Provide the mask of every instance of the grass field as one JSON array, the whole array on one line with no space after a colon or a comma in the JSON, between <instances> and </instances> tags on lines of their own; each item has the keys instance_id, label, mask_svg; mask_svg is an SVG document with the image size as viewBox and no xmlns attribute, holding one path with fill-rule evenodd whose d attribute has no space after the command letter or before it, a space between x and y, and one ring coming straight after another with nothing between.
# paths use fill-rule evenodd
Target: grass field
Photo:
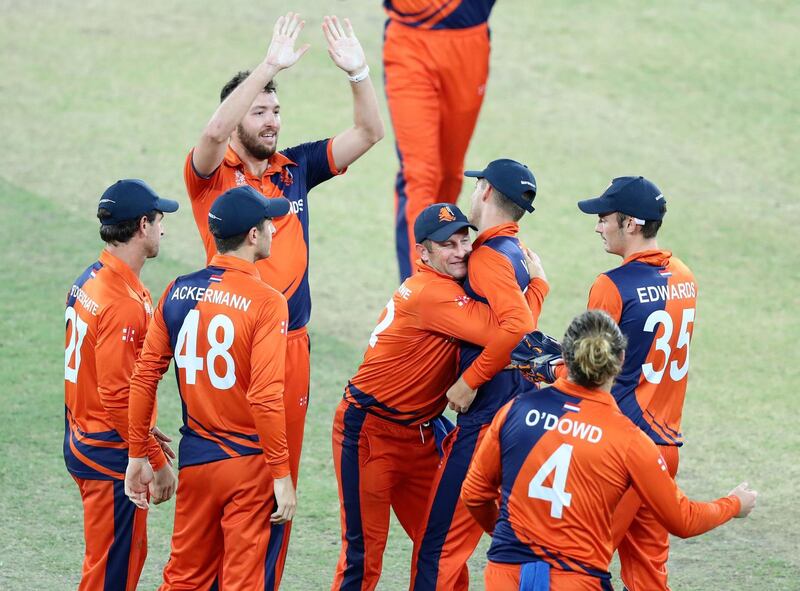
<instances>
[{"instance_id":1,"label":"grass field","mask_svg":"<svg viewBox=\"0 0 800 591\"><path fill-rule=\"evenodd\" d=\"M593 276L618 262L603 252L591 218L576 211L575 200L599 193L614 175L643 174L658 182L671 208L658 241L692 266L701 288L684 425L686 439L678 482L694 498L715 498L746 478L761 494L755 514L698 539L674 542L670 566L673 590L800 590L800 511L795 495L800 482L800 422L792 408L800 387L796 336L800 331L800 210L799 3L786 1L680 3L500 0L492 17L492 71L484 109L466 161L473 169L500 155L530 163L540 181L536 213L523 221L522 237L541 255L553 286L541 320L542 329L557 335L583 306ZM0 289L0 589L66 590L77 585L83 548L79 494L63 466L62 321L65 289L101 249L94 214L99 193L117 178L143 177L163 195L178 198L183 210L169 218L161 256L144 267L143 280L158 295L171 278L201 265L204 259L180 175L184 159L216 105L219 88L235 70L257 64L266 48L275 17L290 6L305 15L312 49L295 68L278 76L283 117L282 146L333 134L350 124L350 99L346 79L328 59L319 26L327 11L352 18L379 83L383 15L377 0L300 0L294 3L66 1L0 2L0 138L0 213L3 221L1 263L7 274ZM328 587L338 552L339 518L330 447L331 420L343 386L357 365L374 322L397 282L391 234L394 151L390 135L346 174L312 192L312 392L301 475L300 504L283 588L293 591ZM168 554L173 502L154 509L149 518L150 551L140 588L155 589ZM410 546L399 528L392 529L380 589L406 589ZM180 419L173 379L168 379L159 394L161 429L176 436ZM474 588L481 589L485 542L473 558Z\"/></svg>"}]
</instances>

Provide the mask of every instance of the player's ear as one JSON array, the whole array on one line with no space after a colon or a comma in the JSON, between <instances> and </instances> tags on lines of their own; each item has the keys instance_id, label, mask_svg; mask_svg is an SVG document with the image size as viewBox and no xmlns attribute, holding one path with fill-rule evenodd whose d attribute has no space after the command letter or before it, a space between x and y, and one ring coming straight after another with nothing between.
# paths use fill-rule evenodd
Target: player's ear
<instances>
[{"instance_id":1,"label":"player's ear","mask_svg":"<svg viewBox=\"0 0 800 591\"><path fill-rule=\"evenodd\" d=\"M424 263L428 263L428 250L423 244L417 243L415 246L416 254Z\"/></svg>"},{"instance_id":2,"label":"player's ear","mask_svg":"<svg viewBox=\"0 0 800 591\"><path fill-rule=\"evenodd\" d=\"M146 233L148 224L150 223L147 217L148 216L142 216L139 218L138 231L143 233L144 234Z\"/></svg>"}]
</instances>

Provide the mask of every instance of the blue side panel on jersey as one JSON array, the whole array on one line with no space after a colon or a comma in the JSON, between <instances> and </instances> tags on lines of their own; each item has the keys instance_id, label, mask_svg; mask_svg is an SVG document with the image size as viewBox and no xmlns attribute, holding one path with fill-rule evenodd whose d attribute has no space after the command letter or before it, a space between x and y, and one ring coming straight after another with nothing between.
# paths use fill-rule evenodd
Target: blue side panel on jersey
<instances>
[{"instance_id":1,"label":"blue side panel on jersey","mask_svg":"<svg viewBox=\"0 0 800 591\"><path fill-rule=\"evenodd\" d=\"M479 387L475 399L467 412L458 415L458 425L485 424L491 422L494 415L504 404L518 395L535 390L536 386L524 378L519 371L504 370L495 375L491 380ZM489 247L502 255L511 263L519 287L522 293L526 290L530 281L530 275L524 261L524 255L517 237L499 236L486 241L481 247ZM462 343L459 359L459 375L464 372L482 352L483 348L467 343ZM487 300L476 293L470 285L468 277L464 283L465 293L471 298L488 304Z\"/></svg>"},{"instance_id":2,"label":"blue side panel on jersey","mask_svg":"<svg viewBox=\"0 0 800 591\"><path fill-rule=\"evenodd\" d=\"M91 480L115 480L117 479L99 471L81 461L73 452L70 444L74 445L75 449L85 457L109 470L124 474L127 466L127 448L119 449L93 446L75 438L76 433L71 430L68 418L69 411L65 406L65 434L63 446L63 454L68 472L76 477ZM119 442L123 441L116 431L89 434L78 431L79 436L99 441L112 442Z\"/></svg>"},{"instance_id":3,"label":"blue side panel on jersey","mask_svg":"<svg viewBox=\"0 0 800 591\"><path fill-rule=\"evenodd\" d=\"M502 482L501 483L501 499L498 518L488 556L490 560L506 563L522 563L541 560L541 555L519 540L510 524L508 510L508 500L521 467L545 432L543 420L533 427L526 425L525 417L533 408L559 417L565 415L564 403L579 404L580 398L567 395L553 387L549 387L517 397L512 404L500 433Z\"/></svg>"},{"instance_id":4,"label":"blue side panel on jersey","mask_svg":"<svg viewBox=\"0 0 800 591\"><path fill-rule=\"evenodd\" d=\"M435 17L443 10L455 3L459 6L446 17L431 28L435 29L456 29L472 27L485 23L488 19L494 4L496 0L444 0L437 12L422 14L416 23L411 23L410 26L420 26ZM417 13L404 12L392 6L392 0L384 0L383 5L399 15L408 18L413 18Z\"/></svg>"},{"instance_id":5,"label":"blue side panel on jersey","mask_svg":"<svg viewBox=\"0 0 800 591\"><path fill-rule=\"evenodd\" d=\"M409 425L420 420L422 416L400 411L377 400L374 396L362 391L351 383L348 384L345 390L344 398L349 402L368 412L372 409L384 411L380 413L373 413L381 418L398 424Z\"/></svg>"},{"instance_id":6,"label":"blue side panel on jersey","mask_svg":"<svg viewBox=\"0 0 800 591\"><path fill-rule=\"evenodd\" d=\"M226 452L220 444L225 446L241 456L256 455L263 453L261 447L251 447L232 440L231 438L217 432L212 432L201 425L204 430L213 434L213 438L201 434L184 424L180 429L182 436L179 446L179 467L210 463L232 457L230 453ZM200 424L191 415L187 416L194 422Z\"/></svg>"},{"instance_id":7,"label":"blue side panel on jersey","mask_svg":"<svg viewBox=\"0 0 800 591\"><path fill-rule=\"evenodd\" d=\"M74 286L81 288L91 277L93 272L95 273L103 268L103 264L97 260L96 262L89 266L85 270L73 283ZM74 306L74 304L77 298L77 295L71 295L71 288L67 295L66 303L66 307Z\"/></svg>"},{"instance_id":8,"label":"blue side panel on jersey","mask_svg":"<svg viewBox=\"0 0 800 591\"><path fill-rule=\"evenodd\" d=\"M666 300L662 299L648 302L640 302L636 290L643 286L666 286L669 278L659 275L662 268L638 261L634 261L605 273L618 289L623 304L620 329L629 341L623 367L612 388L612 393L621 411L658 444L674 445L676 441L665 440L661 435L653 430L643 416L644 410L639 405L635 392L641 378L641 369L656 337L657 331L645 332L644 327L648 318L653 312L665 309Z\"/></svg>"}]
</instances>

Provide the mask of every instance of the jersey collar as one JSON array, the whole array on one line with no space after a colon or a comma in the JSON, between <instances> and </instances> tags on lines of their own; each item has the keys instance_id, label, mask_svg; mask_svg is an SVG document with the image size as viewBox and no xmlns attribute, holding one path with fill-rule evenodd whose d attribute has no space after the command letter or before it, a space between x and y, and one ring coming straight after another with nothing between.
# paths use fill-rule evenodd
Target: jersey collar
<instances>
[{"instance_id":1,"label":"jersey collar","mask_svg":"<svg viewBox=\"0 0 800 591\"><path fill-rule=\"evenodd\" d=\"M512 222L497 225L489 228L480 233L473 243L473 249L476 249L490 239L499 236L516 236L519 231L519 224Z\"/></svg>"},{"instance_id":2,"label":"jersey collar","mask_svg":"<svg viewBox=\"0 0 800 591\"><path fill-rule=\"evenodd\" d=\"M453 276L446 274L441 273L432 267L423 262L421 259L417 259L415 263L417 271L430 274L456 282L457 281Z\"/></svg>"},{"instance_id":3,"label":"jersey collar","mask_svg":"<svg viewBox=\"0 0 800 591\"><path fill-rule=\"evenodd\" d=\"M633 261L640 261L640 262L656 266L663 266L669 259L672 255L672 251L654 249L638 252L633 254L623 260L622 265L628 264Z\"/></svg>"},{"instance_id":4,"label":"jersey collar","mask_svg":"<svg viewBox=\"0 0 800 591\"><path fill-rule=\"evenodd\" d=\"M235 256L219 254L219 253L213 256L208 266L213 267L218 267L226 269L239 271L256 277L260 277L258 270L255 264Z\"/></svg>"},{"instance_id":5,"label":"jersey collar","mask_svg":"<svg viewBox=\"0 0 800 591\"><path fill-rule=\"evenodd\" d=\"M144 299L149 298L149 293L142 283L139 278L127 264L108 250L104 249L100 255L99 260L103 265L122 278L125 283L138 295Z\"/></svg>"},{"instance_id":6,"label":"jersey collar","mask_svg":"<svg viewBox=\"0 0 800 591\"><path fill-rule=\"evenodd\" d=\"M297 166L297 164L281 153L276 151L268 160L268 166L263 176L269 176L276 173L280 173L286 166ZM246 174L249 174L242 160L229 143L224 160L227 165L234 168L241 166Z\"/></svg>"},{"instance_id":7,"label":"jersey collar","mask_svg":"<svg viewBox=\"0 0 800 591\"><path fill-rule=\"evenodd\" d=\"M551 385L555 388L564 393L588 400L598 402L604 404L615 404L615 401L610 392L598 389L592 389L581 386L565 378L559 378Z\"/></svg>"}]
</instances>

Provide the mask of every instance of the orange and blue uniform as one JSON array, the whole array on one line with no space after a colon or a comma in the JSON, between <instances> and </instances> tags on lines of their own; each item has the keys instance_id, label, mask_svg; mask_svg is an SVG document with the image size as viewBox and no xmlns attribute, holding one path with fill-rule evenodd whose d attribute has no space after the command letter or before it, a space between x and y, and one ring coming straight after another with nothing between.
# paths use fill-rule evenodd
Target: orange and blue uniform
<instances>
[{"instance_id":1,"label":"orange and blue uniform","mask_svg":"<svg viewBox=\"0 0 800 591\"><path fill-rule=\"evenodd\" d=\"M487 22L495 0L383 0L387 16L383 54L386 96L396 138L396 148L400 165L395 184L396 249L401 279L408 277L414 269L414 221L425 207L438 201L456 203L462 184L463 162L481 107L488 75L490 43Z\"/></svg>"},{"instance_id":2,"label":"orange and blue uniform","mask_svg":"<svg viewBox=\"0 0 800 591\"><path fill-rule=\"evenodd\" d=\"M459 499L459 491L473 455L496 411L515 395L536 388L517 371L501 371L509 362L511 352L525 334L535 329L544 299L549 289L545 281L530 277L521 244L516 236L519 228L514 222L487 229L475 241L464 288L467 295L478 301L487 303L498 318L499 328L484 347L463 343L460 353L460 372L467 385L479 389L468 411L458 416L457 427L444 442L445 455L438 468L428 501L428 505L422 528L415 541L412 568L411 588L417 590L440 590L467 589L469 576L466 563L479 541L482 531Z\"/></svg>"},{"instance_id":3,"label":"orange and blue uniform","mask_svg":"<svg viewBox=\"0 0 800 591\"><path fill-rule=\"evenodd\" d=\"M550 589L556 591L612 589L608 569L614 549L612 539L612 514L628 488L635 488L662 524L679 537L697 536L726 522L741 510L738 499L732 495L706 504L688 499L670 476L655 444L619 410L610 392L586 388L561 378L547 388L518 396L498 412L473 461L461 492L463 500L486 531L493 533L485 579L487 588L497 591ZM521 585L520 577L530 581Z\"/></svg>"},{"instance_id":4,"label":"orange and blue uniform","mask_svg":"<svg viewBox=\"0 0 800 591\"><path fill-rule=\"evenodd\" d=\"M76 279L67 295L65 317L65 434L63 450L67 468L79 487L84 509L84 534L86 547L80 590L130 590L136 587L147 554L146 511L138 509L124 495L124 481L128 452L128 386L152 313L151 295L127 264L105 249L97 260ZM167 460L149 429L154 425L155 408L145 418L142 456L148 455L154 470L164 468Z\"/></svg>"},{"instance_id":5,"label":"orange and blue uniform","mask_svg":"<svg viewBox=\"0 0 800 591\"><path fill-rule=\"evenodd\" d=\"M164 292L152 321L130 385L130 456L139 457L145 450L147 420L155 401L157 384L174 357L183 418L179 455L180 467L171 555L165 568L163 589L273 589L280 548L268 519L274 508L273 479L287 476L290 471L283 404L284 364L287 338L288 312L285 297L262 281L254 264L235 257L215 254L207 268L176 279Z\"/></svg>"},{"instance_id":6,"label":"orange and blue uniform","mask_svg":"<svg viewBox=\"0 0 800 591\"><path fill-rule=\"evenodd\" d=\"M483 344L500 326L488 306L467 296L459 283L417 260L417 272L395 291L370 338L363 362L348 384L334 420L333 435L334 462L339 483L342 523L342 548L332 590L373 590L378 583L389 524L389 512L391 507L412 539L421 525L430 489L440 459L436 444L451 427L441 415L446 405L446 391L458 375L459 340Z\"/></svg>"},{"instance_id":7,"label":"orange and blue uniform","mask_svg":"<svg viewBox=\"0 0 800 591\"><path fill-rule=\"evenodd\" d=\"M273 220L276 231L271 248L271 256L256 263L262 279L283 294L288 302L289 320L284 401L292 480L297 484L305 421L309 400L310 366L310 343L306 328L312 310L308 277L309 247L309 207L308 192L321 183L343 172L336 169L332 153L332 139L300 144L275 153L269 160L269 166L261 178L252 176L234 150L229 147L221 165L207 179L198 175L192 163L192 152L186 157L184 177L197 227L202 238L208 261L216 252L215 241L208 228L208 213L216 198L229 189L248 184L268 198L284 196L291 202L290 214ZM290 523L275 527L273 539L280 537L281 548L276 580L279 585L292 528Z\"/></svg>"},{"instance_id":8,"label":"orange and blue uniform","mask_svg":"<svg viewBox=\"0 0 800 591\"><path fill-rule=\"evenodd\" d=\"M598 276L590 291L588 309L603 309L617 322L628 340L624 365L611 390L621 411L637 425L659 447L673 478L678 470L678 449L683 443L681 420L689 366L689 347L694 325L697 290L695 278L686 265L668 251L653 250L637 253L624 260L621 266ZM667 589L668 533L647 507L642 505L639 495L632 489L618 507L614 522L614 539L619 551L623 580L631 591L642 589Z\"/></svg>"}]
</instances>

